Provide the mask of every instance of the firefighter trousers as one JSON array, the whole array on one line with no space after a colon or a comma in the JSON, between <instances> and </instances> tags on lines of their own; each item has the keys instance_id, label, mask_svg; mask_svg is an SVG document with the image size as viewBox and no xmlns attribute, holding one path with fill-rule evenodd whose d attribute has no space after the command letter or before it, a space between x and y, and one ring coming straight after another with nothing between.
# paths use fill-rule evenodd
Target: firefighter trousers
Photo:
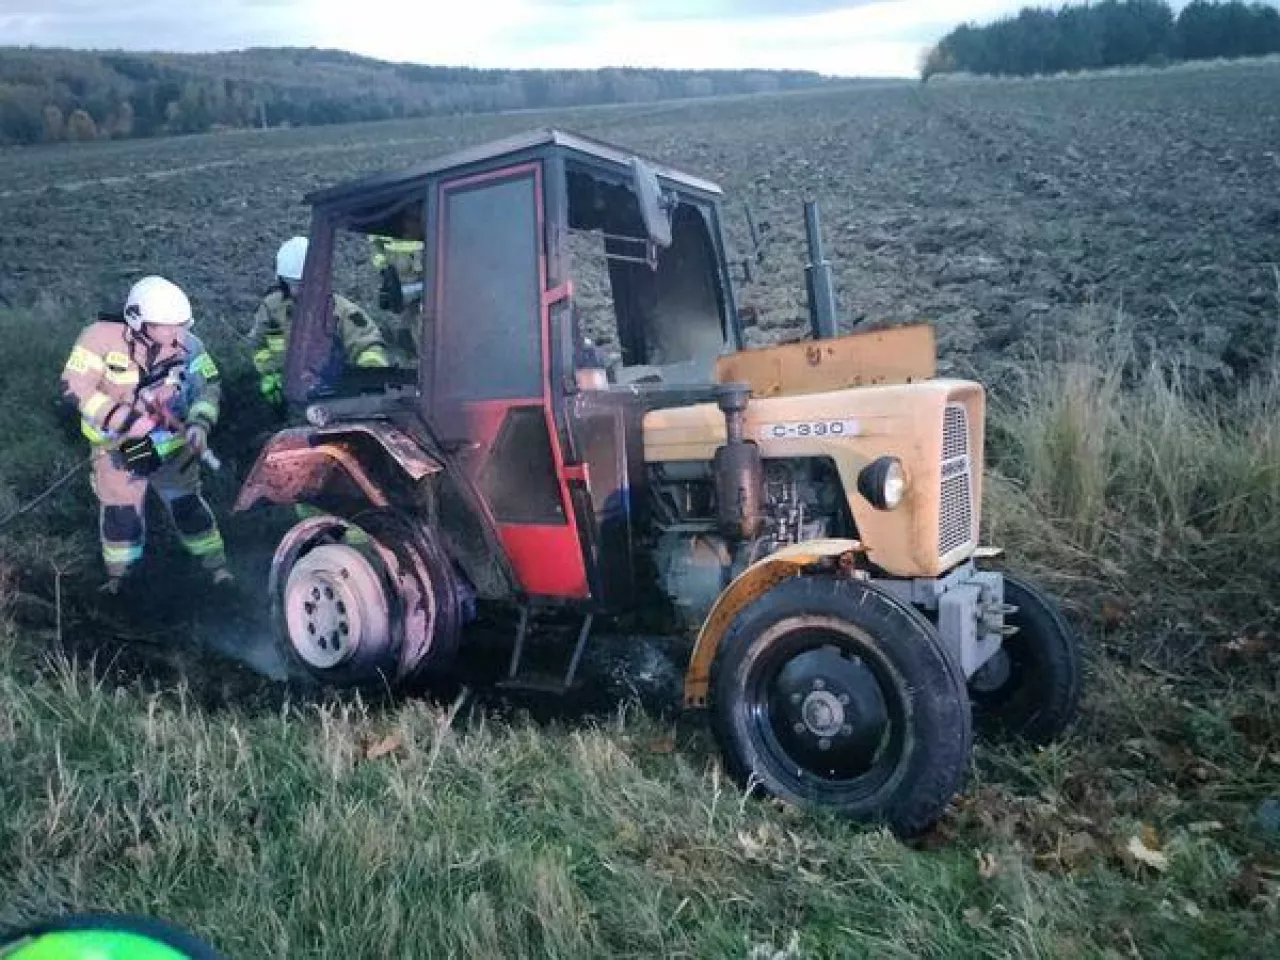
<instances>
[{"instance_id":1,"label":"firefighter trousers","mask_svg":"<svg viewBox=\"0 0 1280 960\"><path fill-rule=\"evenodd\" d=\"M149 476L129 471L119 453L100 447L94 454L91 484L100 504L100 536L104 561L109 577L124 577L142 558L146 537L145 504L148 489L153 490L163 503L184 548L210 572L227 565L224 544L212 511L201 495L198 458L185 448Z\"/></svg>"}]
</instances>

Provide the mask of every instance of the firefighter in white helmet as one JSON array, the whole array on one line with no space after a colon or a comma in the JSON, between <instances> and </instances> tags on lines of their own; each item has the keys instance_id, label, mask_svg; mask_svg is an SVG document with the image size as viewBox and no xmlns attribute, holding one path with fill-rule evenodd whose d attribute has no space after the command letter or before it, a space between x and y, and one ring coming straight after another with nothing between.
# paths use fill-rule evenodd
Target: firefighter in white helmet
<instances>
[{"instance_id":1,"label":"firefighter in white helmet","mask_svg":"<svg viewBox=\"0 0 1280 960\"><path fill-rule=\"evenodd\" d=\"M262 394L272 403L282 403L284 363L296 299L301 283L308 245L307 237L296 236L282 244L276 255L277 285L264 297L255 314L251 337L254 364L259 374ZM368 314L347 298L335 293L331 297L331 307L336 318L336 329L347 365L366 368L384 368L390 365L381 331Z\"/></svg>"},{"instance_id":2,"label":"firefighter in white helmet","mask_svg":"<svg viewBox=\"0 0 1280 960\"><path fill-rule=\"evenodd\" d=\"M62 371L61 382L64 397L78 409L84 434L94 448L92 485L100 504L100 539L108 579L102 588L113 595L142 558L145 541L145 501L148 490L155 491L166 508L186 550L198 559L216 585L231 582L223 541L212 511L201 495L199 464L207 449L209 433L218 420L221 397L220 377L215 363L191 329L193 321L190 301L178 286L160 276L146 276L131 287L122 314L104 314L81 333Z\"/></svg>"}]
</instances>

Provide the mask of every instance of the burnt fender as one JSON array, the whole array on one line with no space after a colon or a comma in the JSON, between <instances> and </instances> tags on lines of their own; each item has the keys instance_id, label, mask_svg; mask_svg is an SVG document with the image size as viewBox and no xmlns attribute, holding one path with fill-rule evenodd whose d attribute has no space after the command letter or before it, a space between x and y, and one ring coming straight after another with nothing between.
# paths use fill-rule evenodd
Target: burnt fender
<instances>
[{"instance_id":1,"label":"burnt fender","mask_svg":"<svg viewBox=\"0 0 1280 960\"><path fill-rule=\"evenodd\" d=\"M356 491L373 506L383 508L392 505L395 493L353 450L375 444L408 480L415 482L443 470L443 465L405 433L388 423L338 424L326 427L297 427L278 432L261 451L237 498L232 512L244 512L262 504L289 505L313 499L323 491L345 488Z\"/></svg>"}]
</instances>

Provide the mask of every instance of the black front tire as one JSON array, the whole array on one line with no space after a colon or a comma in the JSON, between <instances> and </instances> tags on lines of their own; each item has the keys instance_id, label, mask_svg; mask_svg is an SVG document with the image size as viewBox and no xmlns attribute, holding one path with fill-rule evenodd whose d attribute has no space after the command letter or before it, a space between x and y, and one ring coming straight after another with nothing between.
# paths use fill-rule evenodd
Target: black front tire
<instances>
[{"instance_id":1,"label":"black front tire","mask_svg":"<svg viewBox=\"0 0 1280 960\"><path fill-rule=\"evenodd\" d=\"M971 715L963 676L946 653L933 626L914 609L862 581L804 576L775 587L740 613L718 649L712 672L711 720L729 771L741 785L759 788L791 804L829 808L856 820L885 820L899 836L913 835L932 827L964 782L971 750ZM827 722L834 708L838 729L809 724ZM829 695L838 691L841 709Z\"/></svg>"},{"instance_id":2,"label":"black front tire","mask_svg":"<svg viewBox=\"0 0 1280 960\"><path fill-rule=\"evenodd\" d=\"M969 687L975 723L981 735L995 739L1019 739L1039 746L1057 740L1072 724L1078 713L1082 684L1079 639L1047 595L1029 582L1008 575L1004 577L1004 601L1018 608L1016 613L1006 617L1006 624L1018 627L1017 632L1005 639L1000 653L970 679Z\"/></svg>"}]
</instances>

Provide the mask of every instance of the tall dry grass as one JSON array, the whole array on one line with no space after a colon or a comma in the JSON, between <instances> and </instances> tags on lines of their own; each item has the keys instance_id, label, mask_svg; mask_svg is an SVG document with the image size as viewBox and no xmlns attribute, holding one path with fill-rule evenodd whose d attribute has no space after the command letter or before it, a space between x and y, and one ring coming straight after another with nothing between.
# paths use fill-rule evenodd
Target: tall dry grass
<instances>
[{"instance_id":1,"label":"tall dry grass","mask_svg":"<svg viewBox=\"0 0 1280 960\"><path fill-rule=\"evenodd\" d=\"M1247 598L1252 618L1280 607L1280 426L1280 362L1227 392L1210 386L1173 356L1139 361L1130 344L1119 335L1074 344L1015 369L994 396L990 421L990 479L985 507L989 535L1048 571L1104 582L1127 592L1144 592L1156 603L1191 599L1207 608L1228 608Z\"/></svg>"}]
</instances>

